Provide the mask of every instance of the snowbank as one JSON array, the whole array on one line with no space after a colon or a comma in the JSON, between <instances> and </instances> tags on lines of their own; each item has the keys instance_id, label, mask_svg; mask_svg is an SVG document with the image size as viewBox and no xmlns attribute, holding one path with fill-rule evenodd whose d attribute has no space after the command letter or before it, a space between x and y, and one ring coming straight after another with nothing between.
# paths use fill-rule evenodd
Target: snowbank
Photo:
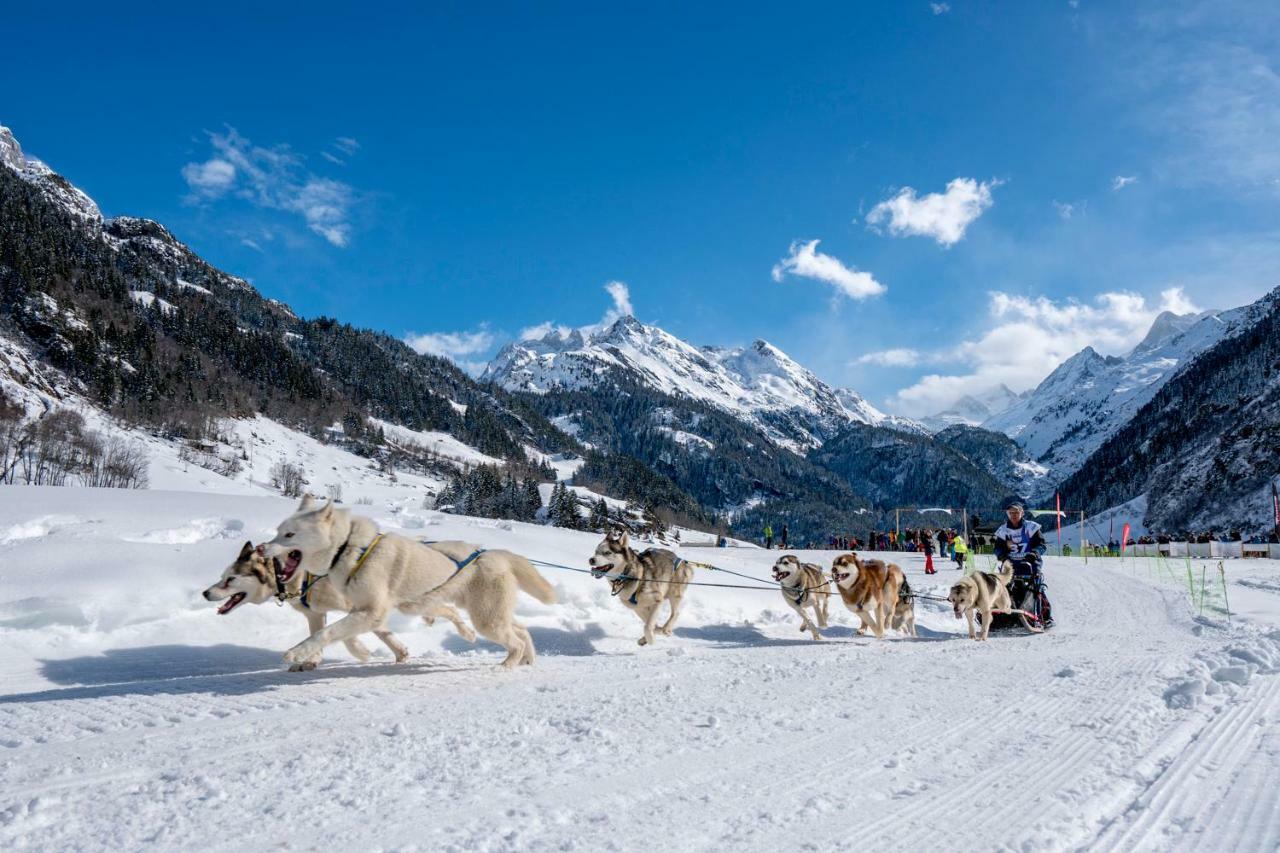
<instances>
[{"instance_id":1,"label":"snowbank","mask_svg":"<svg viewBox=\"0 0 1280 853\"><path fill-rule=\"evenodd\" d=\"M779 850L987 849L995 842L1013 849L1273 849L1280 840L1280 787L1272 784L1279 752L1280 566L1269 561L1234 561L1227 579L1233 620L1199 614L1175 579L1142 571L1139 561L1050 559L1046 571L1059 623L1048 635L970 642L944 601L919 600L920 638L858 638L838 602L822 643L809 642L776 590L693 588L675 636L638 648L639 622L588 575L546 568L562 602L548 607L522 597L519 613L539 645L537 665L515 673L496 672L498 648L396 616L390 625L415 655L398 665L381 649L368 665L349 661L339 646L314 673L287 673L279 654L306 634L302 618L288 608L246 606L224 617L199 597L245 540L265 539L294 503L266 495L0 488L0 757L0 847L45 849L189 849L194 839L210 850L293 848L436 850ZM583 567L597 537L535 525L448 516L420 509L411 491L360 508L387 528L427 539L462 538L569 567ZM763 580L778 552L687 547L684 556ZM918 556L896 555L917 592L941 596L958 575L948 567L926 578ZM754 585L740 576L699 568L699 582ZM800 554L829 565L827 551Z\"/></svg>"}]
</instances>

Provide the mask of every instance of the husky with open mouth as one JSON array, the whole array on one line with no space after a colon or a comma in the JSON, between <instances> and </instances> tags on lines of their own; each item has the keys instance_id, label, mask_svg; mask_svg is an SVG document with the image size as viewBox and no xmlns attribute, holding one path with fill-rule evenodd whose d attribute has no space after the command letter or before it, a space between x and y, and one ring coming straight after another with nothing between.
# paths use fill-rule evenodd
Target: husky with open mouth
<instances>
[{"instance_id":1,"label":"husky with open mouth","mask_svg":"<svg viewBox=\"0 0 1280 853\"><path fill-rule=\"evenodd\" d=\"M786 602L802 619L801 631L809 631L815 641L822 640L818 629L828 627L828 599L827 580L821 568L813 564L802 564L795 555L788 554L778 558L773 567L773 579L780 584L782 596ZM816 624L808 618L807 609L813 609Z\"/></svg>"},{"instance_id":2,"label":"husky with open mouth","mask_svg":"<svg viewBox=\"0 0 1280 853\"><path fill-rule=\"evenodd\" d=\"M978 571L953 585L948 596L956 619L966 618L969 638L979 641L985 641L989 634L993 610L1008 610L1012 607L1008 587L1014 576L1014 566L1010 561L1004 561L1000 574ZM976 634L974 624L975 610L981 617L981 634Z\"/></svg>"},{"instance_id":3,"label":"husky with open mouth","mask_svg":"<svg viewBox=\"0 0 1280 853\"><path fill-rule=\"evenodd\" d=\"M644 621L644 634L638 642L642 646L652 644L660 606L663 601L670 601L670 616L661 628L656 629L665 636L671 635L680 612L683 598L693 577L693 567L670 550L654 548L638 553L630 548L627 532L610 531L589 560L591 575L596 578L607 578L611 584L612 593Z\"/></svg>"},{"instance_id":4,"label":"husky with open mouth","mask_svg":"<svg viewBox=\"0 0 1280 853\"><path fill-rule=\"evenodd\" d=\"M882 638L890 625L914 637L914 614L913 599L903 571L899 566L876 559L861 560L855 552L837 556L832 564L831 576L845 606L859 618L862 626L856 631L860 636L871 630L876 638Z\"/></svg>"},{"instance_id":5,"label":"husky with open mouth","mask_svg":"<svg viewBox=\"0 0 1280 853\"><path fill-rule=\"evenodd\" d=\"M324 627L328 612L349 610L347 599L325 578L309 577L295 568L290 572L279 559L267 560L250 542L246 542L235 561L225 569L219 582L205 590L203 595L206 600L226 602L217 610L220 615L225 615L245 603L258 604L273 600L283 600L306 617L310 635ZM438 615L448 619L468 642L475 642L475 633L455 609L442 603L433 613L423 613L423 620L431 626ZM388 630L382 627L372 631L393 653L397 662L402 662L409 657L409 650ZM355 637L343 641L352 656L363 662L369 659L371 652ZM291 671L313 670L321 659L317 657L291 665Z\"/></svg>"},{"instance_id":6,"label":"husky with open mouth","mask_svg":"<svg viewBox=\"0 0 1280 853\"><path fill-rule=\"evenodd\" d=\"M527 629L514 618L518 590L548 605L556 601L556 592L526 559L506 550L487 550L466 542L438 543L432 546L395 534L381 534L373 521L307 496L295 512L278 526L276 537L262 546L265 558L279 559L286 572L325 576L347 601L348 615L320 629L285 654L286 661L297 663L316 658L327 644L343 641L382 626L392 609L408 614L434 615L441 604L454 604L466 611L477 633L504 647L508 653L502 665L507 668L534 662L534 643Z\"/></svg>"}]
</instances>

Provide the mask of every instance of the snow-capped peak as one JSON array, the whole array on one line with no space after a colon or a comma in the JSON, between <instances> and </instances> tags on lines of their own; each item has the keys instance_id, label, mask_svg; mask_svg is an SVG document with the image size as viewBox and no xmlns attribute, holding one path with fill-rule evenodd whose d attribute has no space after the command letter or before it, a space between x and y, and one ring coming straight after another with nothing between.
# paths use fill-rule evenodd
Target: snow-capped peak
<instances>
[{"instance_id":1,"label":"snow-capped peak","mask_svg":"<svg viewBox=\"0 0 1280 853\"><path fill-rule=\"evenodd\" d=\"M818 445L853 421L878 425L891 419L851 391L833 389L772 344L760 339L746 347L697 347L656 326L647 325L627 314L598 332L556 329L539 339L514 343L504 347L487 367L482 377L510 389L544 393L554 389L580 389L623 378L660 391L703 401L755 425L780 444L800 451Z\"/></svg>"},{"instance_id":2,"label":"snow-capped peak","mask_svg":"<svg viewBox=\"0 0 1280 853\"><path fill-rule=\"evenodd\" d=\"M1033 458L1050 468L1058 478L1074 472L1107 438L1121 428L1181 366L1237 329L1245 309L1184 315L1165 312L1157 317L1142 342L1125 356L1104 356L1088 346L1062 363L1025 398L983 422L984 427L1009 434Z\"/></svg>"},{"instance_id":3,"label":"snow-capped peak","mask_svg":"<svg viewBox=\"0 0 1280 853\"><path fill-rule=\"evenodd\" d=\"M103 217L96 203L88 196L40 160L24 154L19 143L9 128L0 126L0 163L16 172L22 179L39 188L65 210L94 228L101 227Z\"/></svg>"},{"instance_id":4,"label":"snow-capped peak","mask_svg":"<svg viewBox=\"0 0 1280 853\"><path fill-rule=\"evenodd\" d=\"M9 128L0 125L0 163L16 171L22 171L26 164L20 145Z\"/></svg>"}]
</instances>

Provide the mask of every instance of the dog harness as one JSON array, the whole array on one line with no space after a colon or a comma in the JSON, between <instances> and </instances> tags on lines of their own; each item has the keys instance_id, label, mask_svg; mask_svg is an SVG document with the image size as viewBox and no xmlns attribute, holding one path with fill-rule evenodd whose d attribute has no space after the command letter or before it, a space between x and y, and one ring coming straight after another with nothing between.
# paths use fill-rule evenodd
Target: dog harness
<instances>
[{"instance_id":1,"label":"dog harness","mask_svg":"<svg viewBox=\"0 0 1280 853\"><path fill-rule=\"evenodd\" d=\"M458 560L443 552L432 548L455 563L455 571L443 582L423 595L430 595L437 591L452 580L470 564L486 552L486 549L478 549L463 560ZM437 540L418 540L423 544L429 547L434 544Z\"/></svg>"},{"instance_id":2,"label":"dog harness","mask_svg":"<svg viewBox=\"0 0 1280 853\"><path fill-rule=\"evenodd\" d=\"M379 533L374 538L362 551L353 567L349 573L346 582L348 585L360 570L365 561L383 537L383 534ZM344 543L343 547L335 557L334 564L336 563L347 543Z\"/></svg>"},{"instance_id":3,"label":"dog harness","mask_svg":"<svg viewBox=\"0 0 1280 853\"><path fill-rule=\"evenodd\" d=\"M636 606L638 603L637 595L644 577L643 573L638 577L634 577L625 575L618 578L613 582L615 585L611 594L616 597L622 590L628 582L634 581L636 585L628 600L632 606ZM688 561L676 556L673 566L673 573L678 570L681 565Z\"/></svg>"}]
</instances>

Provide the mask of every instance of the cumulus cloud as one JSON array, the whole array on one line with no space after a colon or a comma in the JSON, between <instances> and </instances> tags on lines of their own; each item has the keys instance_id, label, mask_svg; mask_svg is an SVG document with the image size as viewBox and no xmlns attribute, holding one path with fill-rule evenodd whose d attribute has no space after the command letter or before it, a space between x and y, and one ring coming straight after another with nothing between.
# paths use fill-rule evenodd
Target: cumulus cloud
<instances>
[{"instance_id":1,"label":"cumulus cloud","mask_svg":"<svg viewBox=\"0 0 1280 853\"><path fill-rule=\"evenodd\" d=\"M930 5L932 12L935 16L941 15L951 11L951 8L947 2L931 2Z\"/></svg>"},{"instance_id":2,"label":"cumulus cloud","mask_svg":"<svg viewBox=\"0 0 1280 853\"><path fill-rule=\"evenodd\" d=\"M1180 288L1169 288L1154 301L1136 293L1114 292L1100 294L1090 304L1071 300L1062 301L997 292L990 294L988 331L934 357L938 360L962 364L966 370L952 374L929 374L890 398L891 406L905 415L923 416L947 409L963 395L979 395L995 390L1003 383L1018 393L1033 387L1065 360L1089 345L1102 354L1122 354L1141 341L1160 312L1168 310L1179 314L1194 313L1200 310Z\"/></svg>"},{"instance_id":3,"label":"cumulus cloud","mask_svg":"<svg viewBox=\"0 0 1280 853\"><path fill-rule=\"evenodd\" d=\"M889 367L906 367L913 366L919 363L921 359L921 355L917 350L908 348L895 348L881 351L866 353L855 360L853 364L864 365L871 365Z\"/></svg>"},{"instance_id":4,"label":"cumulus cloud","mask_svg":"<svg viewBox=\"0 0 1280 853\"><path fill-rule=\"evenodd\" d=\"M810 241L793 241L788 255L772 268L772 278L779 283L788 275L815 279L832 285L839 294L858 300L885 293L886 288L869 273L850 268L835 257L818 252L817 247L820 241L815 239Z\"/></svg>"},{"instance_id":5,"label":"cumulus cloud","mask_svg":"<svg viewBox=\"0 0 1280 853\"><path fill-rule=\"evenodd\" d=\"M310 229L335 246L346 247L350 237L350 209L354 200L354 192L348 184L313 174L305 168L303 160L286 146L268 148L255 145L229 126L225 133L209 133L213 154L206 161L187 163L181 171L191 191L190 200L195 202L216 200L228 196L238 198L262 208L278 210L300 215Z\"/></svg>"},{"instance_id":6,"label":"cumulus cloud","mask_svg":"<svg viewBox=\"0 0 1280 853\"><path fill-rule=\"evenodd\" d=\"M1137 182L1138 180L1137 176L1117 176L1113 179L1112 186L1113 191L1118 191L1129 185Z\"/></svg>"},{"instance_id":7,"label":"cumulus cloud","mask_svg":"<svg viewBox=\"0 0 1280 853\"><path fill-rule=\"evenodd\" d=\"M235 184L236 170L234 164L216 157L202 163L189 163L182 169L182 175L193 190L216 196L228 190Z\"/></svg>"},{"instance_id":8,"label":"cumulus cloud","mask_svg":"<svg viewBox=\"0 0 1280 853\"><path fill-rule=\"evenodd\" d=\"M884 225L892 236L923 236L933 238L939 245L950 247L963 238L967 228L993 204L991 189L1000 185L1000 181L981 182L968 178L957 178L948 183L945 192L918 196L915 189L906 186L893 197L879 203L866 215L866 221L873 231Z\"/></svg>"},{"instance_id":9,"label":"cumulus cloud","mask_svg":"<svg viewBox=\"0 0 1280 853\"><path fill-rule=\"evenodd\" d=\"M449 359L472 375L478 375L483 369L486 363L482 360L470 360L466 357L478 355L490 350L496 341L496 335L483 324L477 329L472 331L449 332L407 333L404 338L405 343L420 354L437 356Z\"/></svg>"},{"instance_id":10,"label":"cumulus cloud","mask_svg":"<svg viewBox=\"0 0 1280 853\"><path fill-rule=\"evenodd\" d=\"M1075 203L1065 202L1061 202L1054 200L1052 203L1060 218L1067 221L1073 217L1076 207Z\"/></svg>"}]
</instances>

